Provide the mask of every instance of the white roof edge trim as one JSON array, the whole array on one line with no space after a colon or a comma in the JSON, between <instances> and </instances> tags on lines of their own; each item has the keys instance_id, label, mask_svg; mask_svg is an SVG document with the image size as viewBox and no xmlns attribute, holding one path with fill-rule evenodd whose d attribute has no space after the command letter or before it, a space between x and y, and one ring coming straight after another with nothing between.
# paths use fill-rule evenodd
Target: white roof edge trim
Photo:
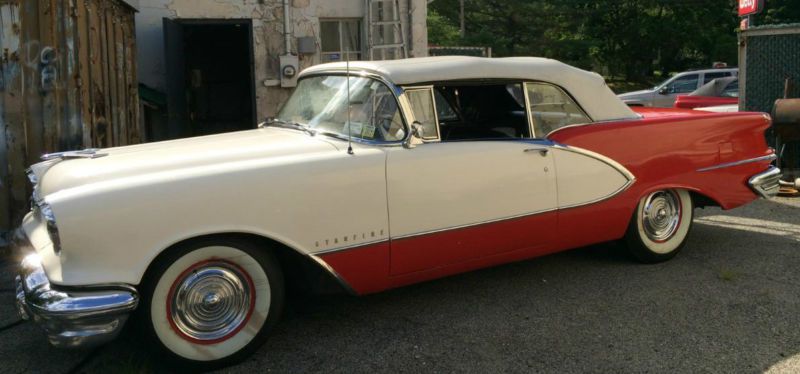
<instances>
[{"instance_id":1,"label":"white roof edge trim","mask_svg":"<svg viewBox=\"0 0 800 374\"><path fill-rule=\"evenodd\" d=\"M365 71L379 75L396 85L405 86L423 83L483 79L515 79L527 81L540 81L557 85L569 93L595 122L641 118L610 91L603 78L599 74L583 70L551 59L532 57L489 58L460 56L442 56L380 61L350 61L350 71ZM336 62L312 66L300 73L300 77L327 72L343 72L346 68L346 62Z\"/></svg>"}]
</instances>

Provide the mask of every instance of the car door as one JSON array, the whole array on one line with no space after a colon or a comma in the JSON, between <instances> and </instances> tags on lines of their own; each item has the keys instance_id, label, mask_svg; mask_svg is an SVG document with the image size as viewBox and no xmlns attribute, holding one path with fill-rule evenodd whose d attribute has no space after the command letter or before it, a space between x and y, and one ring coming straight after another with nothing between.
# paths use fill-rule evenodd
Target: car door
<instances>
[{"instance_id":1,"label":"car door","mask_svg":"<svg viewBox=\"0 0 800 374\"><path fill-rule=\"evenodd\" d=\"M657 93L654 98L654 106L659 107L672 107L678 95L687 94L692 92L699 88L700 82L700 73L689 73L677 77L671 81L661 89Z\"/></svg>"},{"instance_id":2,"label":"car door","mask_svg":"<svg viewBox=\"0 0 800 374\"><path fill-rule=\"evenodd\" d=\"M423 127L423 137L428 141L411 149L395 148L387 151L387 189L391 242L391 275L400 275L520 249L544 248L552 241L556 225L557 190L553 157L549 151L553 145L550 141L523 139L439 142L432 88L423 88L405 91L417 119Z\"/></svg>"}]
</instances>

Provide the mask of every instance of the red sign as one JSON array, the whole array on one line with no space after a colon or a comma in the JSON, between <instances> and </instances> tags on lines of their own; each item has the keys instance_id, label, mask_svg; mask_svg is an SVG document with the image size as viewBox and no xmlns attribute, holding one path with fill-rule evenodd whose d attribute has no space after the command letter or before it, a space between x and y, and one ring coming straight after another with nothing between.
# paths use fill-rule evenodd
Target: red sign
<instances>
[{"instance_id":1,"label":"red sign","mask_svg":"<svg viewBox=\"0 0 800 374\"><path fill-rule=\"evenodd\" d=\"M738 12L740 17L748 16L754 14L759 13L763 8L763 0L739 0L739 8Z\"/></svg>"}]
</instances>

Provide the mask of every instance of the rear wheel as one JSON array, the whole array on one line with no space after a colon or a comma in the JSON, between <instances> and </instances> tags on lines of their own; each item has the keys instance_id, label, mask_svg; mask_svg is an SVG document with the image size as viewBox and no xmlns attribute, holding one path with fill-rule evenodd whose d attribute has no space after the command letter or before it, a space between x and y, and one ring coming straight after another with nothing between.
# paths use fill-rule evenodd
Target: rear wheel
<instances>
[{"instance_id":1,"label":"rear wheel","mask_svg":"<svg viewBox=\"0 0 800 374\"><path fill-rule=\"evenodd\" d=\"M630 253L638 260L645 263L654 263L668 260L675 256L685 244L692 225L693 213L693 205L691 197L688 191L680 189L668 189L653 192L641 199L629 225L624 242Z\"/></svg>"},{"instance_id":2,"label":"rear wheel","mask_svg":"<svg viewBox=\"0 0 800 374\"><path fill-rule=\"evenodd\" d=\"M284 294L283 275L276 259L268 252L245 241L216 239L193 242L176 248L160 259L149 272L142 291L142 304L139 310L144 332L157 350L174 364L201 366L205 369L228 365L242 360L258 348L265 340L270 329L276 322L283 306Z\"/></svg>"}]
</instances>

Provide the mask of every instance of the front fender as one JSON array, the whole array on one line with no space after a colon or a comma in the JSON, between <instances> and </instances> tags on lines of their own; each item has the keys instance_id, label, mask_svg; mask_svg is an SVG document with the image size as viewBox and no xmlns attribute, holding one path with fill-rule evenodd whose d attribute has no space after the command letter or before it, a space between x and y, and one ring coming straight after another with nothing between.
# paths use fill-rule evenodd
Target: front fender
<instances>
[{"instance_id":1,"label":"front fender","mask_svg":"<svg viewBox=\"0 0 800 374\"><path fill-rule=\"evenodd\" d=\"M248 233L269 238L306 254L342 246L345 239L348 245L357 245L362 238L361 232L380 232L388 238L388 216L386 204L385 155L384 150L364 147L352 155L342 152L323 153L278 163L272 159L253 160L110 180L59 191L47 197L55 213L62 242L62 254L52 256L50 264L45 267L53 283L61 285L81 285L111 283L138 284L153 258L173 244L193 237L224 232Z\"/></svg>"}]
</instances>

